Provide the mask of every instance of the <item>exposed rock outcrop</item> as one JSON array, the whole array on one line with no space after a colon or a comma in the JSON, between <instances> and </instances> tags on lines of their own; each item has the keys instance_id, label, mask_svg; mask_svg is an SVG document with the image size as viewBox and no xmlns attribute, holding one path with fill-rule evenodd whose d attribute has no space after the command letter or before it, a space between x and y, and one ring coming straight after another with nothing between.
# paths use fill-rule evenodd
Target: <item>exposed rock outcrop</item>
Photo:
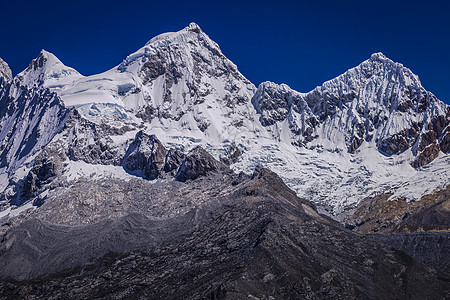
<instances>
[{"instance_id":1,"label":"exposed rock outcrop","mask_svg":"<svg viewBox=\"0 0 450 300\"><path fill-rule=\"evenodd\" d=\"M407 233L385 234L371 234L370 236L398 250L403 251L415 259L416 259L429 265L442 272L444 278L450 274L450 260L447 258L450 257L450 232L421 232Z\"/></svg>"},{"instance_id":2,"label":"exposed rock outcrop","mask_svg":"<svg viewBox=\"0 0 450 300\"><path fill-rule=\"evenodd\" d=\"M175 177L177 180L182 181L193 180L201 176L204 176L212 172L231 172L231 170L224 164L216 160L206 151L202 148L198 146L191 151L183 160L181 165Z\"/></svg>"},{"instance_id":3,"label":"exposed rock outcrop","mask_svg":"<svg viewBox=\"0 0 450 300\"><path fill-rule=\"evenodd\" d=\"M133 172L139 171L143 177L151 180L157 178L165 167L166 159L168 152L158 139L153 135L148 135L141 131L137 133L135 138L128 148L122 161L122 164L126 170Z\"/></svg>"},{"instance_id":4,"label":"exposed rock outcrop","mask_svg":"<svg viewBox=\"0 0 450 300\"><path fill-rule=\"evenodd\" d=\"M390 195L386 194L367 199L362 202L348 220L344 220L349 228L361 233L404 233L428 231L450 231L450 185L448 187L432 194L424 196L420 201L407 202L403 199L387 201Z\"/></svg>"}]
</instances>

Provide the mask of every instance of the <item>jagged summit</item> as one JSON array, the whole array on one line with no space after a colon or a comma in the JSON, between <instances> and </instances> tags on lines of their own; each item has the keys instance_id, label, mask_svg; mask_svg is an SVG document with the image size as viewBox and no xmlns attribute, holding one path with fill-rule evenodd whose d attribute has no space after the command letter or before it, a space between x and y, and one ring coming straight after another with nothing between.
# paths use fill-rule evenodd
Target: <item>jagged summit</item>
<instances>
[{"instance_id":1,"label":"jagged summit","mask_svg":"<svg viewBox=\"0 0 450 300\"><path fill-rule=\"evenodd\" d=\"M28 67L23 71L17 75L20 84L29 88L36 86L58 90L62 87L82 77L82 76L79 72L72 68L64 65L55 55L43 49L36 58L32 60Z\"/></svg>"},{"instance_id":2,"label":"jagged summit","mask_svg":"<svg viewBox=\"0 0 450 300\"><path fill-rule=\"evenodd\" d=\"M199 25L193 22L191 22L184 30L195 32L197 33L202 32L202 30Z\"/></svg>"},{"instance_id":3,"label":"jagged summit","mask_svg":"<svg viewBox=\"0 0 450 300\"><path fill-rule=\"evenodd\" d=\"M254 111L250 101L256 87L240 73L237 68L221 51L218 45L213 41L195 24L191 24L186 28L176 32L158 35L141 48L126 57L120 65L104 73L86 77L64 86L58 93L66 105L80 107L80 112L86 116L98 115L109 116L111 106L121 110L121 115L129 119L139 118L138 122L152 123L154 127L174 128L192 133L198 138L205 139L205 135L212 139L233 140L236 134L242 134L238 127L242 127L246 130L253 130ZM234 127L231 123L239 125ZM233 127L237 129L230 132Z\"/></svg>"},{"instance_id":4,"label":"jagged summit","mask_svg":"<svg viewBox=\"0 0 450 300\"><path fill-rule=\"evenodd\" d=\"M52 53L44 49L42 49L39 54L38 57L38 58L42 56L43 57L50 63L50 61L56 62L57 63L61 63L61 61Z\"/></svg>"},{"instance_id":5,"label":"jagged summit","mask_svg":"<svg viewBox=\"0 0 450 300\"><path fill-rule=\"evenodd\" d=\"M10 69L8 64L1 58L0 59L0 78L3 78L7 81L5 82L10 82L12 79L12 73L11 69Z\"/></svg>"},{"instance_id":6,"label":"jagged summit","mask_svg":"<svg viewBox=\"0 0 450 300\"><path fill-rule=\"evenodd\" d=\"M252 101L260 116L260 120L264 126L271 126L279 122L287 122L288 126L277 125L277 128L288 129L291 133L284 136L300 144L305 144L317 138L320 144L325 139L330 140L353 153L359 148L364 141L368 142L375 141L381 152L388 155L399 154L412 147L418 135L430 129L428 124L440 116L446 116L449 107L423 88L417 76L408 68L387 58L381 53L375 53L366 61L318 87L309 93L303 94L293 91L285 85L276 85L267 82L260 85ZM405 142L398 146L393 146L392 136L405 135ZM283 132L273 129L273 133L282 136Z\"/></svg>"},{"instance_id":7,"label":"jagged summit","mask_svg":"<svg viewBox=\"0 0 450 300\"><path fill-rule=\"evenodd\" d=\"M29 65L26 70L22 71L24 72L28 72L32 70L45 69L55 65L63 65L63 64L55 55L50 52L49 52L44 49L42 49L37 57L31 61Z\"/></svg>"},{"instance_id":8,"label":"jagged summit","mask_svg":"<svg viewBox=\"0 0 450 300\"><path fill-rule=\"evenodd\" d=\"M179 31L173 32L168 32L160 34L150 39L144 46L148 46L152 44L155 44L160 41L163 45L167 44L171 40L176 39L180 40L184 40L184 42L188 42L191 38L198 39L200 33L201 37L210 40L209 42L212 42L206 33L202 30L198 24L192 22L187 26ZM191 35L194 33L196 35ZM214 43L217 47L218 45Z\"/></svg>"},{"instance_id":9,"label":"jagged summit","mask_svg":"<svg viewBox=\"0 0 450 300\"><path fill-rule=\"evenodd\" d=\"M375 52L377 53L373 53L370 58L372 60L385 61L389 59L390 58L388 58L381 52Z\"/></svg>"},{"instance_id":10,"label":"jagged summit","mask_svg":"<svg viewBox=\"0 0 450 300\"><path fill-rule=\"evenodd\" d=\"M188 43L202 43L206 47L215 52L214 54L221 56L223 55L218 44L211 40L211 38L204 32L202 30L198 24L191 22L190 24L181 30L174 32L169 32L160 34L155 37L151 38L143 47L136 52L128 56L121 65L125 64L129 65L130 61L134 61L137 55L142 56L141 51L147 56L151 54L155 48L162 48L167 47L173 44L182 45L189 47Z\"/></svg>"},{"instance_id":11,"label":"jagged summit","mask_svg":"<svg viewBox=\"0 0 450 300\"><path fill-rule=\"evenodd\" d=\"M402 64L391 60L380 52L372 54L371 58L363 62L359 65L350 69L343 74L325 83L317 89L337 89L341 94L341 99L345 102L356 100L359 105L364 105L371 109L382 106L386 107L391 112L398 111L402 113L411 112L422 112L427 111L428 116L439 114L445 114L447 108L446 104L439 100L430 92L425 90L420 81L418 76ZM339 105L339 100L333 103Z\"/></svg>"},{"instance_id":12,"label":"jagged summit","mask_svg":"<svg viewBox=\"0 0 450 300\"><path fill-rule=\"evenodd\" d=\"M421 172L411 168L419 168L430 163L439 157L443 164L450 151L450 107L438 99L424 88L415 74L408 68L387 58L382 53L375 53L366 61L307 93L298 93L287 86L266 82L260 84L252 100L261 124L271 133L274 139L297 147L319 152L318 160L314 162L299 162L297 168L303 169L304 175L315 179L302 179L302 184L311 180L316 183L307 187L300 187L296 190L309 198L318 195L339 206L353 198L353 194L365 194L374 184L378 185L393 186L392 182L404 178L419 177ZM397 190L404 198L415 199L418 189L411 187ZM329 165L318 168L317 175L313 174L311 165L319 166L325 161L334 161ZM292 178L286 179L288 183L297 182L301 176L295 176L293 171ZM348 180L344 179L351 174L357 174L361 171L365 174ZM444 171L440 176L448 176L448 168L438 169L435 174ZM334 188L344 182L333 201ZM354 163L348 165L341 160L347 156ZM435 180L428 180L426 186L430 187ZM396 172L386 171L395 165ZM329 175L328 183L321 181ZM284 170L289 168L287 164Z\"/></svg>"}]
</instances>

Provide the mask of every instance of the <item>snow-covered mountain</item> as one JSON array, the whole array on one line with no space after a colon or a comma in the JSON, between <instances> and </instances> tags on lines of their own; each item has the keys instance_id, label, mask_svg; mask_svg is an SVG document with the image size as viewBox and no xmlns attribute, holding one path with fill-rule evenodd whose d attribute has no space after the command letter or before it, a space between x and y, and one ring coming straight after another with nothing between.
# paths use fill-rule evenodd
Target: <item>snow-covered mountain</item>
<instances>
[{"instance_id":1,"label":"snow-covered mountain","mask_svg":"<svg viewBox=\"0 0 450 300\"><path fill-rule=\"evenodd\" d=\"M66 106L75 107L86 116L100 115L104 117L139 118L141 122L153 127L176 128L181 130L196 131L210 139L221 136L229 135L230 124L224 121L228 120L251 127L254 115L250 100L256 89L237 69L235 65L223 55L218 45L214 42L195 24L191 23L188 27L178 32L162 34L152 39L143 47L123 60L120 65L104 73L92 76L84 77L71 68L64 66L58 59L48 52L42 51L38 58L32 63L33 67L19 74L27 85L38 84L58 93Z\"/></svg>"},{"instance_id":2,"label":"snow-covered mountain","mask_svg":"<svg viewBox=\"0 0 450 300\"><path fill-rule=\"evenodd\" d=\"M54 55L44 50L42 50L36 59L34 59L26 69L17 75L17 79L20 83L20 85L28 88L39 87L49 88L57 91L63 88L68 84L83 76L72 68L66 66Z\"/></svg>"},{"instance_id":3,"label":"snow-covered mountain","mask_svg":"<svg viewBox=\"0 0 450 300\"><path fill-rule=\"evenodd\" d=\"M260 122L269 129L275 138L303 146L324 144L330 142L338 148L346 149L354 154L364 141L369 143L373 141L380 152L388 156L402 153L411 148L413 155L413 167L419 167L428 163L438 156L440 149L445 153L449 152L448 118L450 114L449 107L423 88L417 76L402 65L387 58L381 53L375 53L366 61L308 93L302 94L292 90L285 85L278 85L268 82L261 84L253 100L255 107L260 114Z\"/></svg>"},{"instance_id":4,"label":"snow-covered mountain","mask_svg":"<svg viewBox=\"0 0 450 300\"><path fill-rule=\"evenodd\" d=\"M257 88L239 72L236 66L226 58L218 46L196 24L192 23L181 31L159 35L110 70L98 75L83 76L45 50L22 72L11 81L8 71L2 71L0 130L2 140L0 174L4 206L38 199L45 201L50 189L87 176L93 179L108 176L125 180L130 176L139 176L150 179L157 177L154 168L142 164L155 162L158 170L166 165L167 157L172 157L180 166L182 157L176 150L188 151L200 145L217 158L230 165L236 171L252 172L256 165L263 165L278 173L298 195L321 205L335 215L355 205L364 198L379 193L391 192L392 196L415 200L449 184L450 138L448 134L450 113L449 107L425 90L416 76L410 70L378 53L363 63L308 93L298 93L287 86L266 82ZM164 146L173 150L156 155L155 144L152 134L156 135ZM58 176L58 185L51 181ZM6 69L0 61L0 71ZM4 210L0 217L10 214Z\"/></svg>"}]
</instances>

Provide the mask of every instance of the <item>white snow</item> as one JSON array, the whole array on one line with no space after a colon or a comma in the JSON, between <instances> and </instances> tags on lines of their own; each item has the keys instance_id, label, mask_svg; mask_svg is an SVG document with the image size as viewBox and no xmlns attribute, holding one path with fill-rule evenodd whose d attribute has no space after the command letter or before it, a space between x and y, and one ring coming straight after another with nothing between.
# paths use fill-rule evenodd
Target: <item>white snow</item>
<instances>
[{"instance_id":1,"label":"white snow","mask_svg":"<svg viewBox=\"0 0 450 300\"><path fill-rule=\"evenodd\" d=\"M136 177L129 174L125 171L123 167L119 166L108 165L94 164L89 164L85 162L81 161L72 161L68 160L65 164L66 166L62 175L66 177L69 182L75 181L81 178L87 178L92 180L107 179L113 178L115 179L119 179L127 181Z\"/></svg>"},{"instance_id":2,"label":"white snow","mask_svg":"<svg viewBox=\"0 0 450 300\"><path fill-rule=\"evenodd\" d=\"M46 50L42 50L37 58L31 62L29 67L17 75L17 78L20 78L20 84L29 88L36 86L42 86L57 91L65 87L77 79L83 77L80 73L74 69L66 66L54 55Z\"/></svg>"},{"instance_id":3,"label":"white snow","mask_svg":"<svg viewBox=\"0 0 450 300\"><path fill-rule=\"evenodd\" d=\"M404 198L410 201L417 201L423 196L445 187L450 184L450 155L442 153L437 159L428 165L416 170L410 166L408 158L410 153L388 157L381 155L374 144L366 145L355 154L349 154L344 149L334 148L318 147L314 149L299 149L284 143L259 143L250 147L250 150L245 153L243 159L233 166L234 170L250 173L255 165L261 165L269 168L281 176L287 185L293 189L299 196L325 207L330 214L339 214L348 208L353 207L366 197L382 193L393 193L391 199Z\"/></svg>"},{"instance_id":4,"label":"white snow","mask_svg":"<svg viewBox=\"0 0 450 300\"><path fill-rule=\"evenodd\" d=\"M450 154L445 154L441 152L438 158L429 164L421 167L420 169L403 173L409 175L408 179L401 183L399 183L399 187L393 189L393 194L388 200L403 199L407 201L413 201L420 200L420 197L424 195L431 194L449 185L450 171Z\"/></svg>"},{"instance_id":5,"label":"white snow","mask_svg":"<svg viewBox=\"0 0 450 300\"><path fill-rule=\"evenodd\" d=\"M33 206L33 201L30 201L20 206L11 206L7 208L7 209L0 212L0 220L3 218L9 218L17 216L22 213L30 209L34 209L37 207Z\"/></svg>"}]
</instances>

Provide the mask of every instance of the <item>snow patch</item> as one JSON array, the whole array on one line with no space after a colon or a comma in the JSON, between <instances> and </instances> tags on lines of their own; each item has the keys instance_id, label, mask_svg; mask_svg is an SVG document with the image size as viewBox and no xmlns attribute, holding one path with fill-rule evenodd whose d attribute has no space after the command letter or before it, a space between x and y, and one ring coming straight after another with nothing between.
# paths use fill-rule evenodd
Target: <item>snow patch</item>
<instances>
[{"instance_id":1,"label":"snow patch","mask_svg":"<svg viewBox=\"0 0 450 300\"><path fill-rule=\"evenodd\" d=\"M123 181L128 181L136 177L127 173L122 166L105 165L97 164L89 164L85 162L81 161L69 161L71 160L65 162L65 168L63 174L69 182L77 180L81 178L85 178L93 180L106 179L112 179L110 178L125 180Z\"/></svg>"}]
</instances>

